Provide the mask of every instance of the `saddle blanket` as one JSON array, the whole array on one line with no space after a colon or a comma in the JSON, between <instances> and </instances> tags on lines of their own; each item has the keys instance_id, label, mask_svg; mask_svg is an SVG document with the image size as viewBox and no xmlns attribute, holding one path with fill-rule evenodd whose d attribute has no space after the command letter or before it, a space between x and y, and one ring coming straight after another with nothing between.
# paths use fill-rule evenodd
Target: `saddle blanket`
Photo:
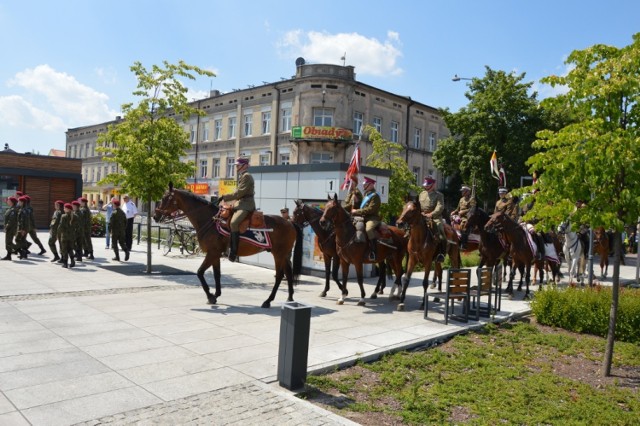
<instances>
[{"instance_id":1,"label":"saddle blanket","mask_svg":"<svg viewBox=\"0 0 640 426\"><path fill-rule=\"evenodd\" d=\"M474 243L479 244L480 242L480 235L478 234L470 233L468 236L468 243ZM459 240L461 238L462 234L459 230L456 230L456 232L458 236Z\"/></svg>"},{"instance_id":2,"label":"saddle blanket","mask_svg":"<svg viewBox=\"0 0 640 426\"><path fill-rule=\"evenodd\" d=\"M555 246L551 243L545 243L545 260L546 260L552 263L560 264L560 260L555 249ZM527 237L527 240L533 255L535 257L537 250L537 244L533 240L532 236L529 230L531 229L529 224L524 224L527 225L522 227L525 229L525 233Z\"/></svg>"},{"instance_id":3,"label":"saddle blanket","mask_svg":"<svg viewBox=\"0 0 640 426\"><path fill-rule=\"evenodd\" d=\"M240 238L246 242L263 249L269 249L272 247L269 230L258 230L250 228L239 236ZM227 237L230 236L230 231L222 227L220 223L216 223L216 228L218 232L222 235Z\"/></svg>"}]
</instances>

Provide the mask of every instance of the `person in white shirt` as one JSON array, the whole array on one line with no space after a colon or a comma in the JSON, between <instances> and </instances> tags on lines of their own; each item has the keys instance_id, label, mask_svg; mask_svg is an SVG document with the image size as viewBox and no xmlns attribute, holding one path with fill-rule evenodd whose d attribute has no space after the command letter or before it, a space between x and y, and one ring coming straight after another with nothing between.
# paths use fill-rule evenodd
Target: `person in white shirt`
<instances>
[{"instance_id":1,"label":"person in white shirt","mask_svg":"<svg viewBox=\"0 0 640 426\"><path fill-rule=\"evenodd\" d=\"M133 231L134 218L138 215L138 211L136 206L130 199L128 195L124 195L122 204L121 208L125 214L127 219L127 223L125 235L125 241L127 246L127 250L131 251L132 247Z\"/></svg>"}]
</instances>

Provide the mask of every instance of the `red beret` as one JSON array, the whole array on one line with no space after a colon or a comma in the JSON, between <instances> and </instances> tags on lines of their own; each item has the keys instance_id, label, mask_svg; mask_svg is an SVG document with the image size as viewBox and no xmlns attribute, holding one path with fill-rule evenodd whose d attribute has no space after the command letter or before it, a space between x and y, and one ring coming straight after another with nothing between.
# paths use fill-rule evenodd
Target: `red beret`
<instances>
[{"instance_id":1,"label":"red beret","mask_svg":"<svg viewBox=\"0 0 640 426\"><path fill-rule=\"evenodd\" d=\"M112 204L116 206L120 206L120 201L116 199L112 201Z\"/></svg>"},{"instance_id":2,"label":"red beret","mask_svg":"<svg viewBox=\"0 0 640 426\"><path fill-rule=\"evenodd\" d=\"M435 183L436 181L436 179L431 176L427 176L424 178L423 185L424 186L429 186Z\"/></svg>"},{"instance_id":3,"label":"red beret","mask_svg":"<svg viewBox=\"0 0 640 426\"><path fill-rule=\"evenodd\" d=\"M12 196L11 196L7 198L9 199L8 200L13 202L15 205L18 201L18 199L16 197Z\"/></svg>"},{"instance_id":4,"label":"red beret","mask_svg":"<svg viewBox=\"0 0 640 426\"><path fill-rule=\"evenodd\" d=\"M76 200L74 200L70 203L73 205L80 206L80 203Z\"/></svg>"},{"instance_id":5,"label":"red beret","mask_svg":"<svg viewBox=\"0 0 640 426\"><path fill-rule=\"evenodd\" d=\"M64 206L65 209L72 209L72 204L70 203L65 203Z\"/></svg>"},{"instance_id":6,"label":"red beret","mask_svg":"<svg viewBox=\"0 0 640 426\"><path fill-rule=\"evenodd\" d=\"M64 205L65 203L64 201L60 200L56 200L55 203L56 204Z\"/></svg>"},{"instance_id":7,"label":"red beret","mask_svg":"<svg viewBox=\"0 0 640 426\"><path fill-rule=\"evenodd\" d=\"M24 194L24 193L20 191L16 191L15 196L18 197L23 196Z\"/></svg>"},{"instance_id":8,"label":"red beret","mask_svg":"<svg viewBox=\"0 0 640 426\"><path fill-rule=\"evenodd\" d=\"M24 195L24 196L27 200L29 202L31 201L31 197L28 195Z\"/></svg>"},{"instance_id":9,"label":"red beret","mask_svg":"<svg viewBox=\"0 0 640 426\"><path fill-rule=\"evenodd\" d=\"M28 200L26 196L20 196L18 199L18 201L26 202Z\"/></svg>"},{"instance_id":10,"label":"red beret","mask_svg":"<svg viewBox=\"0 0 640 426\"><path fill-rule=\"evenodd\" d=\"M78 200L78 201L83 202L88 202L88 200L84 197L80 197Z\"/></svg>"},{"instance_id":11,"label":"red beret","mask_svg":"<svg viewBox=\"0 0 640 426\"><path fill-rule=\"evenodd\" d=\"M375 184L376 182L377 181L373 179L368 177L364 177L363 184L363 185L370 184Z\"/></svg>"},{"instance_id":12,"label":"red beret","mask_svg":"<svg viewBox=\"0 0 640 426\"><path fill-rule=\"evenodd\" d=\"M249 159L244 157L239 157L235 162L236 165L248 165L249 163Z\"/></svg>"}]
</instances>

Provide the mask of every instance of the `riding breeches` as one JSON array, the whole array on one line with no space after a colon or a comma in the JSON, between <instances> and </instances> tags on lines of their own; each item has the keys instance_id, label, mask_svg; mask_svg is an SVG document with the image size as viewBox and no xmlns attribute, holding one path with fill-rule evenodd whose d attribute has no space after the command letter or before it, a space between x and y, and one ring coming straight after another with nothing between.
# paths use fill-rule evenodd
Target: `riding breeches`
<instances>
[{"instance_id":1,"label":"riding breeches","mask_svg":"<svg viewBox=\"0 0 640 426\"><path fill-rule=\"evenodd\" d=\"M233 214L233 215L230 222L230 227L232 232L239 232L239 228L241 223L250 213L250 211L246 210L236 210Z\"/></svg>"},{"instance_id":2,"label":"riding breeches","mask_svg":"<svg viewBox=\"0 0 640 426\"><path fill-rule=\"evenodd\" d=\"M376 229L380 223L380 221L371 220L366 222L366 225L365 229L369 240L372 240L376 238Z\"/></svg>"}]
</instances>

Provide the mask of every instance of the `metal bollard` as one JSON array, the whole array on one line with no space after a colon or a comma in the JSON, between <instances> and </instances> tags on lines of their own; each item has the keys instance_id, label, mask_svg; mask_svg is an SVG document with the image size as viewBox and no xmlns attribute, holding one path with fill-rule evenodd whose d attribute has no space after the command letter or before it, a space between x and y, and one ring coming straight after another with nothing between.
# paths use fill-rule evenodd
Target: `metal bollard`
<instances>
[{"instance_id":1,"label":"metal bollard","mask_svg":"<svg viewBox=\"0 0 640 426\"><path fill-rule=\"evenodd\" d=\"M311 306L302 304L297 302L287 302L282 306L281 319L277 376L280 386L284 387L290 390L301 388L306 381L310 327Z\"/></svg>"}]
</instances>

